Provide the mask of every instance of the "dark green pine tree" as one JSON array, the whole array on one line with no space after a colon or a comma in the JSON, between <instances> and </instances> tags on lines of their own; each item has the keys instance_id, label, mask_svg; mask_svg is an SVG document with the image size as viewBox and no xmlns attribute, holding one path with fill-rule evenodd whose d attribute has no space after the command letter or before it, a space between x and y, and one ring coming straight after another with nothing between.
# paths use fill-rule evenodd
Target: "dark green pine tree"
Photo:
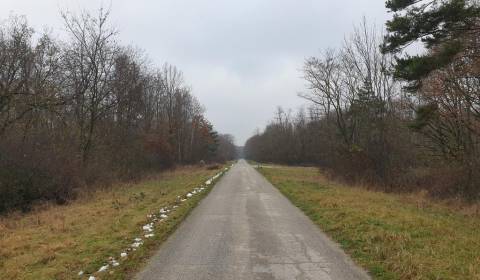
<instances>
[{"instance_id":1,"label":"dark green pine tree","mask_svg":"<svg viewBox=\"0 0 480 280\"><path fill-rule=\"evenodd\" d=\"M386 7L395 14L392 19L387 22L387 32L382 49L384 53L390 53L399 54L408 46L415 42L421 41L429 52L422 55L410 55L398 56L394 74L399 79L409 82L408 89L414 91L419 88L421 79L434 70L442 68L451 62L455 56L464 49L464 38L479 28L480 10L477 0L387 0Z\"/></svg>"},{"instance_id":2,"label":"dark green pine tree","mask_svg":"<svg viewBox=\"0 0 480 280\"><path fill-rule=\"evenodd\" d=\"M208 157L210 160L215 158L219 145L218 132L217 132L214 130L212 125L209 125L209 134L211 138L211 140L208 145Z\"/></svg>"},{"instance_id":3,"label":"dark green pine tree","mask_svg":"<svg viewBox=\"0 0 480 280\"><path fill-rule=\"evenodd\" d=\"M373 87L370 77L363 82L363 87L359 88L357 97L354 101L351 109L353 114L358 116L358 118L362 118L369 123L376 119L380 118L385 109L385 103L376 96Z\"/></svg>"}]
</instances>

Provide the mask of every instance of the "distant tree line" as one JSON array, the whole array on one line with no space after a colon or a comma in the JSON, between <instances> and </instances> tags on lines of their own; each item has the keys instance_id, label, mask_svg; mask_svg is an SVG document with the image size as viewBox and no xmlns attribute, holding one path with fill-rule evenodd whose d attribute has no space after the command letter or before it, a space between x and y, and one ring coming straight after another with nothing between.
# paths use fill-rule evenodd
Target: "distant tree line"
<instances>
[{"instance_id":1,"label":"distant tree line","mask_svg":"<svg viewBox=\"0 0 480 280\"><path fill-rule=\"evenodd\" d=\"M204 110L185 82L182 73L174 66L166 64L159 68L151 66L145 54L130 47L120 45L117 40L117 30L108 23L109 12L101 9L98 14L63 12L62 16L67 34L66 40L58 40L49 33L37 33L28 24L24 16L12 16L0 24L0 212L11 209L28 209L35 200L52 200L62 203L74 197L77 190L117 180L136 178L147 172L159 170L178 164L189 164L201 161L228 160L233 158L230 145L234 142L230 136L218 136L204 114Z\"/></svg>"},{"instance_id":2,"label":"distant tree line","mask_svg":"<svg viewBox=\"0 0 480 280\"><path fill-rule=\"evenodd\" d=\"M216 157L214 158L216 162L224 162L232 160L238 158L237 147L235 144L235 141L233 136L229 134L219 134L217 138L217 144Z\"/></svg>"},{"instance_id":3,"label":"distant tree line","mask_svg":"<svg viewBox=\"0 0 480 280\"><path fill-rule=\"evenodd\" d=\"M331 174L356 183L374 183L389 191L427 189L432 195L478 198L480 191L480 11L477 1L418 1L392 0L387 2L387 8L394 13L393 19L387 22L387 34L383 37L365 22L348 37L341 48L324 51L321 56L306 59L303 70L304 78L308 86L308 91L299 95L309 101L310 106L295 113L279 108L271 124L248 140L244 149L248 158L259 161L293 164L314 164L320 166ZM427 52L417 55L403 55L405 48L418 41L422 42Z\"/></svg>"}]
</instances>

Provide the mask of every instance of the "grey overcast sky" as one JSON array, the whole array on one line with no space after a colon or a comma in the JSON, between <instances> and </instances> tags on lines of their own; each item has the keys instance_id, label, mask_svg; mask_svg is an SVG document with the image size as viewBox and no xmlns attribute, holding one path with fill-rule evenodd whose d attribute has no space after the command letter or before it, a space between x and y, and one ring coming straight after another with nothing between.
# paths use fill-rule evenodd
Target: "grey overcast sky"
<instances>
[{"instance_id":1,"label":"grey overcast sky","mask_svg":"<svg viewBox=\"0 0 480 280\"><path fill-rule=\"evenodd\" d=\"M64 8L73 11L83 9L95 11L101 6L111 6L112 22L120 31L119 37L122 43L135 46L145 51L154 63L159 66L166 62L176 65L183 71L187 82L206 109L206 115L220 133L231 133L236 139L237 144L241 145L252 135L256 128L262 128L270 121L277 106L297 109L305 102L296 95L306 88L299 72L305 57L318 54L324 48L340 46L343 39L364 16L372 23L382 25L389 16L384 7L384 0L205 0L114 0L108 1L88 0L0 0L0 20L7 18L10 13L27 16L29 23L37 30L47 27L51 28L54 34L61 34L63 29L59 11Z\"/></svg>"}]
</instances>

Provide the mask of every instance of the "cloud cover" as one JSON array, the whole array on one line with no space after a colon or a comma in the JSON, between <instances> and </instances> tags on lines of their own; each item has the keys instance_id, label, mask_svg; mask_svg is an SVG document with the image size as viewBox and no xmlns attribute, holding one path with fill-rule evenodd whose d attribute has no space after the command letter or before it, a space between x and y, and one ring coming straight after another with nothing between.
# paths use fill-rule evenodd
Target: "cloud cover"
<instances>
[{"instance_id":1,"label":"cloud cover","mask_svg":"<svg viewBox=\"0 0 480 280\"><path fill-rule=\"evenodd\" d=\"M187 82L206 109L206 114L219 132L233 134L239 146L258 128L263 127L272 117L276 107L298 108L305 102L296 95L305 89L300 70L306 57L317 54L323 49L340 46L343 39L364 16L371 22L381 26L388 17L383 1L361 0L221 0L114 0L110 1L88 0L20 0L3 0L0 4L0 19L5 19L12 12L18 15L26 15L30 24L38 30L46 26L53 29L54 34L63 32L62 21L58 12L63 9L74 11L85 9L94 11L101 6L111 6L113 24L118 27L122 43L132 45L144 50L155 64L160 65L166 62L176 65L184 72Z\"/></svg>"}]
</instances>

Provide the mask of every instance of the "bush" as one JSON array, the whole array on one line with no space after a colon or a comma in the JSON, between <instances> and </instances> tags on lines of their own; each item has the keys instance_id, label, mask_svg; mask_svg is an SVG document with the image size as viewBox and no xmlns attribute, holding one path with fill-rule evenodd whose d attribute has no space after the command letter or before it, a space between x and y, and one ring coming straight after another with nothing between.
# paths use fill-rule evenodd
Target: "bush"
<instances>
[{"instance_id":1,"label":"bush","mask_svg":"<svg viewBox=\"0 0 480 280\"><path fill-rule=\"evenodd\" d=\"M221 168L222 167L218 164L212 164L207 166L207 170L217 170Z\"/></svg>"},{"instance_id":2,"label":"bush","mask_svg":"<svg viewBox=\"0 0 480 280\"><path fill-rule=\"evenodd\" d=\"M28 211L34 201L41 200L47 200L54 201L59 204L63 204L73 197L75 187L79 185L71 169L62 163L61 169L59 165L47 165L35 166L36 164L25 162L3 162L0 166L0 213L14 209L20 209L23 211Z\"/></svg>"},{"instance_id":3,"label":"bush","mask_svg":"<svg viewBox=\"0 0 480 280\"><path fill-rule=\"evenodd\" d=\"M0 213L7 211L18 209L25 211L29 210L33 202L38 200L51 201L61 204L65 203L74 196L75 189L82 185L80 164L71 157L72 153L68 145L53 145L51 136L41 135L21 141L16 137L5 139L0 144Z\"/></svg>"}]
</instances>

